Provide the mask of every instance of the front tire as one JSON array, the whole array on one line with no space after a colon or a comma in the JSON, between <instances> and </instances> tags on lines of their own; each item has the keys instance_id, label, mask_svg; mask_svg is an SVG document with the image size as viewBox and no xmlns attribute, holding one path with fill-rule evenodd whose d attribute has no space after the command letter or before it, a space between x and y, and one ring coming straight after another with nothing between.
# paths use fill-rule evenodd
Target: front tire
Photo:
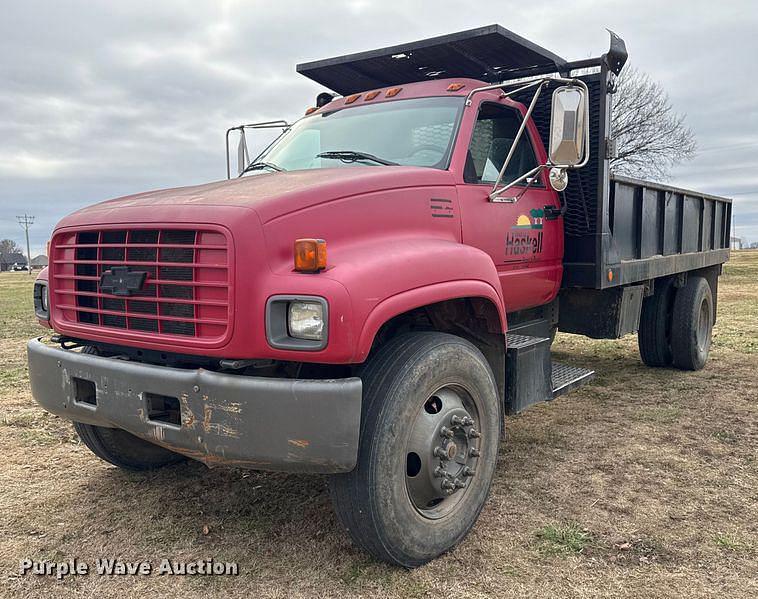
<instances>
[{"instance_id":1,"label":"front tire","mask_svg":"<svg viewBox=\"0 0 758 599\"><path fill-rule=\"evenodd\" d=\"M689 276L686 285L678 290L674 301L671 338L673 361L675 367L685 370L699 370L703 368L707 360L711 344L713 320L713 300L710 286L704 278L697 276Z\"/></svg>"},{"instance_id":2,"label":"front tire","mask_svg":"<svg viewBox=\"0 0 758 599\"><path fill-rule=\"evenodd\" d=\"M123 430L103 427L77 422L73 422L74 428L83 444L101 459L123 469L133 471L139 471L156 469L171 464L186 460L184 456L143 440ZM82 354L100 355L99 351L94 346L87 346L82 349Z\"/></svg>"},{"instance_id":3,"label":"front tire","mask_svg":"<svg viewBox=\"0 0 758 599\"><path fill-rule=\"evenodd\" d=\"M475 522L487 498L495 471L500 429L500 404L494 378L487 362L479 350L466 340L445 333L423 332L403 335L391 340L371 358L362 376L364 387L364 407L358 462L353 472L330 477L330 493L336 514L356 544L378 559L406 567L422 565L454 547L465 537Z\"/></svg>"},{"instance_id":4,"label":"front tire","mask_svg":"<svg viewBox=\"0 0 758 599\"><path fill-rule=\"evenodd\" d=\"M98 457L105 461L125 470L136 471L150 470L155 469L185 460L184 456L145 441L123 430L101 427L77 422L73 422L74 428L83 443Z\"/></svg>"}]
</instances>

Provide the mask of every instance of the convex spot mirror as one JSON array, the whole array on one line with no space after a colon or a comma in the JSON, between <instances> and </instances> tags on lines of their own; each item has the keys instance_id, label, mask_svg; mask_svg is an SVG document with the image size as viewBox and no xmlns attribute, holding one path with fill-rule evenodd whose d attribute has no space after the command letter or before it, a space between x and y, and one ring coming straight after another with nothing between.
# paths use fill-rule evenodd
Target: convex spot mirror
<instances>
[{"instance_id":1,"label":"convex spot mirror","mask_svg":"<svg viewBox=\"0 0 758 599\"><path fill-rule=\"evenodd\" d=\"M552 188L556 191L561 192L565 190L568 185L568 174L566 169L552 167L549 171L549 181Z\"/></svg>"},{"instance_id":2,"label":"convex spot mirror","mask_svg":"<svg viewBox=\"0 0 758 599\"><path fill-rule=\"evenodd\" d=\"M585 91L581 86L561 86L553 92L550 131L549 156L551 164L567 167L571 167L580 164L583 160L587 149L585 145L587 121L587 100Z\"/></svg>"}]
</instances>

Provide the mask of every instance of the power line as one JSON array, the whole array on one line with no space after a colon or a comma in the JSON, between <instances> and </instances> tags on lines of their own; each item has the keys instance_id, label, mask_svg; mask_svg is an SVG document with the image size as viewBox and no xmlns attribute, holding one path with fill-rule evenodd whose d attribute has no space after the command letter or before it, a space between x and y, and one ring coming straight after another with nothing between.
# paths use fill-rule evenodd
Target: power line
<instances>
[{"instance_id":1,"label":"power line","mask_svg":"<svg viewBox=\"0 0 758 599\"><path fill-rule=\"evenodd\" d=\"M31 263L30 247L29 234L29 228L34 222L35 217L25 214L22 216L17 216L17 220L19 224L25 231L27 251L27 256L28 262L27 266L28 270L28 274L31 276L32 272Z\"/></svg>"}]
</instances>

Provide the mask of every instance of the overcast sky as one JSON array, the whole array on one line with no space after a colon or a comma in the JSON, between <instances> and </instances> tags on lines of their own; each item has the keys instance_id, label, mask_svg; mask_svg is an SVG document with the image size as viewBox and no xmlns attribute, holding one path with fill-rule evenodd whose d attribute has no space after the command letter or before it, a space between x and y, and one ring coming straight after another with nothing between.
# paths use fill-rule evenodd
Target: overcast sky
<instances>
[{"instance_id":1,"label":"overcast sky","mask_svg":"<svg viewBox=\"0 0 758 599\"><path fill-rule=\"evenodd\" d=\"M700 2L691 0L617 2L584 0L548 2L412 0L292 1L109 1L26 0L4 3L0 29L0 238L24 239L15 215L26 212L37 216L31 231L33 254L41 252L56 222L72 210L101 200L145 190L201 183L225 177L223 133L232 124L278 118L297 119L322 88L294 72L296 63L395 44L494 23L498 23L570 60L600 55L608 48L607 26L626 39L631 63L662 83L696 135L700 151L695 160L675 170L674 184L733 197L736 234L758 242L758 84L754 60L758 53L758 7L751 1Z\"/></svg>"}]
</instances>

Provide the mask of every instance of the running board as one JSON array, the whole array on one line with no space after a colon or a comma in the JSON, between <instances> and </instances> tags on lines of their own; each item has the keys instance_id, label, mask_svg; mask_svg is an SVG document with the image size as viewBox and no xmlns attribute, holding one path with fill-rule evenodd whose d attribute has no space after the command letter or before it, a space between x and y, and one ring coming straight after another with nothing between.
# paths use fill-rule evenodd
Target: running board
<instances>
[{"instance_id":1,"label":"running board","mask_svg":"<svg viewBox=\"0 0 758 599\"><path fill-rule=\"evenodd\" d=\"M595 371L589 369L572 366L556 362L552 362L552 373L551 377L552 385L552 399L574 390L586 384L595 377Z\"/></svg>"},{"instance_id":2,"label":"running board","mask_svg":"<svg viewBox=\"0 0 758 599\"><path fill-rule=\"evenodd\" d=\"M589 382L595 374L592 370L552 362L549 338L514 334L506 335L505 408L506 414L515 414L534 404L552 400Z\"/></svg>"}]
</instances>

